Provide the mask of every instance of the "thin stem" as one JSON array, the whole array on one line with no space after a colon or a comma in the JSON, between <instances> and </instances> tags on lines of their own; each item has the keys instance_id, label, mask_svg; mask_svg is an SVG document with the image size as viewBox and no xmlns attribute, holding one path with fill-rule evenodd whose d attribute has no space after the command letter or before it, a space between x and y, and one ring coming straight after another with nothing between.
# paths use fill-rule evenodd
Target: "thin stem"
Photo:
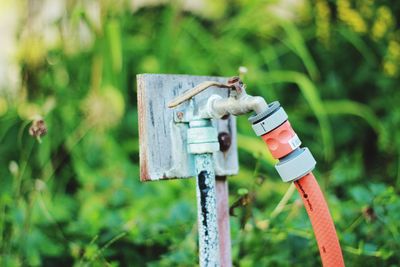
<instances>
[{"instance_id":1,"label":"thin stem","mask_svg":"<svg viewBox=\"0 0 400 267\"><path fill-rule=\"evenodd\" d=\"M398 190L396 191L400 191L400 146L398 149L398 157L397 172L397 178L395 188Z\"/></svg>"},{"instance_id":2,"label":"thin stem","mask_svg":"<svg viewBox=\"0 0 400 267\"><path fill-rule=\"evenodd\" d=\"M82 122L71 135L70 139L65 141L65 143L69 143L69 151L71 152L78 144L89 132L94 126L94 124L92 124L88 125L86 122ZM52 166L52 162L51 159L48 160L42 169L45 170L52 168L51 172L42 180L46 183L54 176L57 170L66 158L65 154L61 159Z\"/></svg>"},{"instance_id":3,"label":"thin stem","mask_svg":"<svg viewBox=\"0 0 400 267\"><path fill-rule=\"evenodd\" d=\"M360 214L344 231L345 232L349 232L353 231L353 229L359 225L363 220L363 214Z\"/></svg>"},{"instance_id":4,"label":"thin stem","mask_svg":"<svg viewBox=\"0 0 400 267\"><path fill-rule=\"evenodd\" d=\"M118 240L127 235L127 232L121 232L121 233L117 235L110 240L105 244L98 250L96 252L93 256L93 257L90 258L88 262L86 262L84 266L88 266L99 257L102 255L103 251Z\"/></svg>"},{"instance_id":5,"label":"thin stem","mask_svg":"<svg viewBox=\"0 0 400 267\"><path fill-rule=\"evenodd\" d=\"M284 195L278 204L272 212L270 216L271 220L272 219L278 216L284 209L290 199L295 191L296 188L295 187L294 183L291 183L289 187Z\"/></svg>"},{"instance_id":6,"label":"thin stem","mask_svg":"<svg viewBox=\"0 0 400 267\"><path fill-rule=\"evenodd\" d=\"M27 166L32 154L35 143L36 142L31 139L30 139L31 144L26 155L26 159L21 158L21 169L17 176L15 183L15 189L14 187L15 193L14 191L15 197L15 199L18 199L20 197L21 187L22 182Z\"/></svg>"}]
</instances>

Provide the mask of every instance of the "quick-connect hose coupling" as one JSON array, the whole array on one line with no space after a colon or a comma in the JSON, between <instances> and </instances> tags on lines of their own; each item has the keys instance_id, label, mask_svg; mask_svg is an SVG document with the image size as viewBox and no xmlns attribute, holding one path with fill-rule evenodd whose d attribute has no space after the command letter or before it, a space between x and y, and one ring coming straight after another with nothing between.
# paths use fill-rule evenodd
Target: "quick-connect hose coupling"
<instances>
[{"instance_id":1,"label":"quick-connect hose coupling","mask_svg":"<svg viewBox=\"0 0 400 267\"><path fill-rule=\"evenodd\" d=\"M277 101L276 101L269 104L266 110L250 117L249 120L252 124L253 129L257 135L262 137L273 157L280 161L274 166L284 182L291 182L297 180L309 173L315 168L316 162L308 148L300 148L301 142L289 123L287 114Z\"/></svg>"}]
</instances>

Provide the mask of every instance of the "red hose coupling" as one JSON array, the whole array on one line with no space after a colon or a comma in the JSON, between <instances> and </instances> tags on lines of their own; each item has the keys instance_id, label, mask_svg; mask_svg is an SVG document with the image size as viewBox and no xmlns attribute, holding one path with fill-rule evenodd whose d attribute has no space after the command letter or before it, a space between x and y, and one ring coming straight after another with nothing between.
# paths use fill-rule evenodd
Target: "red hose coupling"
<instances>
[{"instance_id":1,"label":"red hose coupling","mask_svg":"<svg viewBox=\"0 0 400 267\"><path fill-rule=\"evenodd\" d=\"M275 129L269 132L262 136L262 140L263 139L267 145L269 150L274 158L278 159L282 158L290 153L301 145L301 142L297 135L292 128L288 120L286 121Z\"/></svg>"},{"instance_id":2,"label":"red hose coupling","mask_svg":"<svg viewBox=\"0 0 400 267\"><path fill-rule=\"evenodd\" d=\"M253 129L257 135L262 137L273 157L280 161L274 166L284 182L294 181L299 179L314 169L316 162L309 150L306 148L300 148L301 142L289 123L287 114L277 101L272 103L268 105L268 109L263 112L257 114L250 117L249 120L252 124Z\"/></svg>"},{"instance_id":3,"label":"red hose coupling","mask_svg":"<svg viewBox=\"0 0 400 267\"><path fill-rule=\"evenodd\" d=\"M269 106L267 110L251 117L249 119L255 132L259 137L260 135L267 145L273 157L277 159L280 159L286 156L296 149L301 145L301 142L289 123L287 114L277 101L276 101L269 104Z\"/></svg>"}]
</instances>

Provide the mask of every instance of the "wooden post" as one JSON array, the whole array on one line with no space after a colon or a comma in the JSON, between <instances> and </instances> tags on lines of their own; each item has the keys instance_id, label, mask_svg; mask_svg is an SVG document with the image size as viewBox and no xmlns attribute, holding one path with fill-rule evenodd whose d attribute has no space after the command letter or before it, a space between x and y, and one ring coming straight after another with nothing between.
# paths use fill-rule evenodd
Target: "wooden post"
<instances>
[{"instance_id":1,"label":"wooden post","mask_svg":"<svg viewBox=\"0 0 400 267\"><path fill-rule=\"evenodd\" d=\"M221 267L232 267L231 248L230 226L229 213L229 201L228 182L226 176L217 176L216 181L217 206L217 213L218 223L219 237L220 255L220 259Z\"/></svg>"}]
</instances>

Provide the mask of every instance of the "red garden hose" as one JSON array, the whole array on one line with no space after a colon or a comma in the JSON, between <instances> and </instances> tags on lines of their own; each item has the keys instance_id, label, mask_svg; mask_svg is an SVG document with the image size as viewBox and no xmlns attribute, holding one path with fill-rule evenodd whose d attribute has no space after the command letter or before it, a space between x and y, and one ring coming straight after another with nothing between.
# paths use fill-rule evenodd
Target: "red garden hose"
<instances>
[{"instance_id":1,"label":"red garden hose","mask_svg":"<svg viewBox=\"0 0 400 267\"><path fill-rule=\"evenodd\" d=\"M323 267L338 267L345 266L342 253L334 224L322 192L313 174L311 172L302 178L294 182L295 185L303 201L312 225L318 245Z\"/></svg>"},{"instance_id":2,"label":"red garden hose","mask_svg":"<svg viewBox=\"0 0 400 267\"><path fill-rule=\"evenodd\" d=\"M256 134L262 137L273 157L280 161L275 167L284 182L294 182L296 187L300 194L310 219L318 245L321 257L322 263L324 267L341 267L345 266L341 249L332 218L322 192L312 172L316 164L316 162L311 153L307 148L300 148L301 142L289 123L287 115L278 102L274 102L268 105L268 109L249 118L249 119Z\"/></svg>"}]
</instances>

